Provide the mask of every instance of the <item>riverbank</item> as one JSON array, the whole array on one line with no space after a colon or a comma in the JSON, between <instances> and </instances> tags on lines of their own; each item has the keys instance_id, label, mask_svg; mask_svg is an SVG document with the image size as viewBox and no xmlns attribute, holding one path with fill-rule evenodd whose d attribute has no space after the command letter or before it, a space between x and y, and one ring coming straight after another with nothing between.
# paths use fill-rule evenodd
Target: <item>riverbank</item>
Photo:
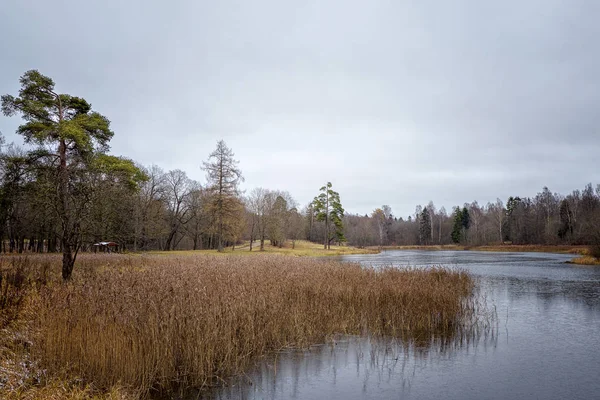
<instances>
[{"instance_id":1,"label":"riverbank","mask_svg":"<svg viewBox=\"0 0 600 400\"><path fill-rule=\"evenodd\" d=\"M198 254L180 257L178 253L168 255L81 254L71 281L65 285L60 278L60 255L43 255L7 258L1 263L0 298L0 398L73 399L131 399L145 397L152 393L170 393L186 387L208 388L244 371L253 361L279 349L322 343L337 334L365 334L398 337L410 342L440 337L450 338L460 334L463 321L471 321L476 309L472 302L466 301L473 294L474 282L465 272L435 268L424 270L374 269L337 261L267 254L244 257Z\"/></svg>"},{"instance_id":2,"label":"riverbank","mask_svg":"<svg viewBox=\"0 0 600 400\"><path fill-rule=\"evenodd\" d=\"M592 266L596 265L600 265L600 260L594 257L587 255L583 255L585 256L578 257L573 259L569 261L566 262L570 264L585 265Z\"/></svg>"},{"instance_id":3,"label":"riverbank","mask_svg":"<svg viewBox=\"0 0 600 400\"><path fill-rule=\"evenodd\" d=\"M393 246L369 247L369 249L394 250L419 250L438 251L442 250L465 251L479 251L502 252L541 252L567 254L576 254L585 255L587 252L587 246L553 245L486 245L478 246L456 245L427 245L423 246L417 245L412 245L408 246Z\"/></svg>"}]
</instances>

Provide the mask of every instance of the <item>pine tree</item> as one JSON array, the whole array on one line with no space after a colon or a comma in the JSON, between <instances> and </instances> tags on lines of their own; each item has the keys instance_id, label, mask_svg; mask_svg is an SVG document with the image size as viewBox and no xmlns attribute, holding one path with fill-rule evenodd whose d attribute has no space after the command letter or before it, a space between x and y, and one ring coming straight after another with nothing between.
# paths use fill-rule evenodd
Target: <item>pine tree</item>
<instances>
[{"instance_id":1,"label":"pine tree","mask_svg":"<svg viewBox=\"0 0 600 400\"><path fill-rule=\"evenodd\" d=\"M60 223L61 248L63 253L62 268L62 276L64 280L70 279L76 258L82 242L82 221L89 212L89 206L95 190L90 173L105 177L119 173L124 181L131 181L132 187L139 181L144 179L144 174L129 160L107 155L108 144L113 135L107 118L92 110L91 104L82 98L56 92L54 81L35 70L29 70L20 79L21 88L17 97L10 95L3 95L1 99L3 115L10 116L21 114L25 123L17 128L17 133L23 136L25 143L37 146L30 154L28 158L30 166L39 172L43 171L47 184L45 193L53 206Z\"/></svg>"},{"instance_id":2,"label":"pine tree","mask_svg":"<svg viewBox=\"0 0 600 400\"><path fill-rule=\"evenodd\" d=\"M328 182L327 185L320 188L321 193L313 200L313 206L317 221L325 222L324 248L329 250L331 241L335 239L339 242L346 241L343 232L343 224L342 220L344 216L344 210L341 204L339 193L333 190L331 182Z\"/></svg>"}]
</instances>

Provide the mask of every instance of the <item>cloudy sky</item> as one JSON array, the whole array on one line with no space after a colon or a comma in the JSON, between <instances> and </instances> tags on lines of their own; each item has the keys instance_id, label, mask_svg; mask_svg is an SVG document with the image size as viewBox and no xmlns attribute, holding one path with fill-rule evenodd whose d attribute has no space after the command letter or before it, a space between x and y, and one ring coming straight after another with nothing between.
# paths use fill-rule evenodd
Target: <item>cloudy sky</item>
<instances>
[{"instance_id":1,"label":"cloudy sky","mask_svg":"<svg viewBox=\"0 0 600 400\"><path fill-rule=\"evenodd\" d=\"M511 195L533 196L545 186L564 194L589 182L600 183L600 2L594 0L456 1L323 1L197 1L61 1L1 0L0 25L0 94L17 94L19 75L32 68L55 79L57 90L86 98L96 110L110 118L114 132L112 153L166 169L184 169L192 179L205 180L200 165L221 138L235 151L246 179L244 186L288 190L302 205L311 200L324 183L331 180L348 212L366 213L383 204L389 204L397 217L413 213L415 206L433 200L439 208L477 200L481 204ZM20 120L0 116L0 129L8 141L21 142L14 132Z\"/></svg>"}]
</instances>

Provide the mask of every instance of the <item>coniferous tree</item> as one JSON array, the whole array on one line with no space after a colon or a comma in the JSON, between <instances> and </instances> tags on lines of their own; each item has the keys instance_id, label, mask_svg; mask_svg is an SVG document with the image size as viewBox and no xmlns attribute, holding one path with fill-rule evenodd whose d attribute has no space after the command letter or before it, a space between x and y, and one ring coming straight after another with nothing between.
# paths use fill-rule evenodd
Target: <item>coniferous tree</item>
<instances>
[{"instance_id":1,"label":"coniferous tree","mask_svg":"<svg viewBox=\"0 0 600 400\"><path fill-rule=\"evenodd\" d=\"M128 160L106 155L108 144L113 135L108 118L92 110L91 105L82 98L56 92L54 81L35 70L29 70L20 79L21 88L17 97L10 95L2 95L2 113L7 116L21 114L25 122L17 129L17 133L23 136L26 144L38 146L27 155L27 166L43 174L47 184L42 192L53 206L59 220L61 244L63 256L62 269L62 277L66 280L70 278L76 258L82 244L83 233L81 224L89 212L89 207L95 188L90 183L92 173L103 178L113 173L119 172L138 182L143 179L143 174Z\"/></svg>"},{"instance_id":2,"label":"coniferous tree","mask_svg":"<svg viewBox=\"0 0 600 400\"><path fill-rule=\"evenodd\" d=\"M208 189L212 196L212 212L216 226L217 240L217 248L219 252L223 252L223 244L226 234L225 229L233 226L228 219L242 218L240 214L240 206L238 185L243 179L242 173L238 166L239 161L235 160L233 152L222 139L217 144L217 148L210 155L208 161L203 163L203 169L207 171Z\"/></svg>"},{"instance_id":3,"label":"coniferous tree","mask_svg":"<svg viewBox=\"0 0 600 400\"><path fill-rule=\"evenodd\" d=\"M470 227L470 218L469 211L466 206L464 207L463 207L461 215L462 225L465 230L468 230Z\"/></svg>"},{"instance_id":4,"label":"coniferous tree","mask_svg":"<svg viewBox=\"0 0 600 400\"><path fill-rule=\"evenodd\" d=\"M343 225L344 210L341 204L339 193L333 190L331 182L328 182L327 185L320 188L321 193L313 200L313 206L317 221L325 222L324 248L329 250L331 241L336 239L340 242L345 241Z\"/></svg>"},{"instance_id":5,"label":"coniferous tree","mask_svg":"<svg viewBox=\"0 0 600 400\"><path fill-rule=\"evenodd\" d=\"M471 225L471 219L468 208L464 206L461 213L462 228L462 232L461 236L464 241L467 241L468 232Z\"/></svg>"},{"instance_id":6,"label":"coniferous tree","mask_svg":"<svg viewBox=\"0 0 600 400\"><path fill-rule=\"evenodd\" d=\"M559 226L558 235L560 239L567 239L573 235L573 223L572 225L573 218L573 214L570 209L569 202L565 199L563 199L560 204L559 211L559 218L560 222Z\"/></svg>"},{"instance_id":7,"label":"coniferous tree","mask_svg":"<svg viewBox=\"0 0 600 400\"><path fill-rule=\"evenodd\" d=\"M452 232L451 234L451 238L454 243L459 243L462 239L463 221L462 212L460 208L456 206L455 212Z\"/></svg>"},{"instance_id":8,"label":"coniferous tree","mask_svg":"<svg viewBox=\"0 0 600 400\"><path fill-rule=\"evenodd\" d=\"M431 219L430 214L428 210L428 207L424 207L420 215L420 227L419 225L420 240L422 245L427 245L431 243Z\"/></svg>"}]
</instances>

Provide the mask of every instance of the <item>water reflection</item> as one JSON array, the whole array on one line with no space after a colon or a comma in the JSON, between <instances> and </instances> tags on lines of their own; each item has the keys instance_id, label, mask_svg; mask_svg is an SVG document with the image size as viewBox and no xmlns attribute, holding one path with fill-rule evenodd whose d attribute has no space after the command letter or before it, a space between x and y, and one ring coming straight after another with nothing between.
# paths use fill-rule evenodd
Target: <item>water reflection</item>
<instances>
[{"instance_id":1,"label":"water reflection","mask_svg":"<svg viewBox=\"0 0 600 400\"><path fill-rule=\"evenodd\" d=\"M233 379L228 386L201 396L214 399L437 399L526 399L533 398L556 399L597 399L600 392L600 369L598 361L600 354L600 267L579 267L563 263L572 257L567 255L520 253L450 252L403 251L364 256L348 256L343 259L371 265L388 265L421 267L431 265L443 265L465 269L477 277L486 309L495 311L497 316L492 327L482 327L450 337L429 339L425 342L409 344L390 339L359 337L339 338L331 344L315 346L305 351L285 351L260 362L244 376Z\"/></svg>"},{"instance_id":2,"label":"water reflection","mask_svg":"<svg viewBox=\"0 0 600 400\"><path fill-rule=\"evenodd\" d=\"M456 357L456 351L468 354L480 348L484 351L497 346L497 335L483 335L477 340L466 340L462 341L437 339L432 340L428 345L419 345L409 344L390 338L356 337L341 337L328 344L314 346L304 351L289 351L281 352L258 365L245 376L232 379L227 387L207 396L212 399L275 399L298 398L328 398L327 392L335 398L353 399L381 397L382 393L389 391L398 394L410 392L413 378L429 366L452 360Z\"/></svg>"}]
</instances>

